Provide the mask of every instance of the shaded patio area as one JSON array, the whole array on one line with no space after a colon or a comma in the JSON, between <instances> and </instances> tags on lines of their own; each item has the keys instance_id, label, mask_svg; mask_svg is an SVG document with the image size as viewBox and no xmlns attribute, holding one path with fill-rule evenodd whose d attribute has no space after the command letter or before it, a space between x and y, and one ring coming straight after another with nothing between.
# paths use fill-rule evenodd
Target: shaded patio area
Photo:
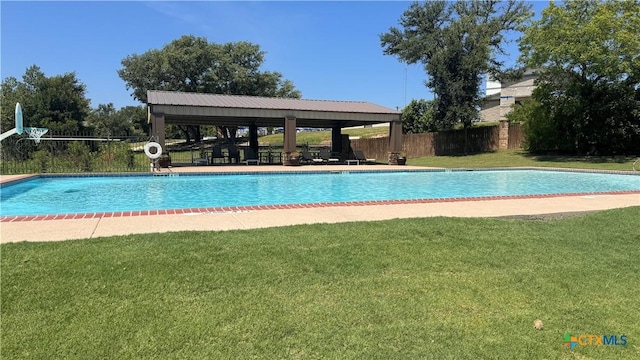
<instances>
[{"instance_id":1,"label":"shaded patio area","mask_svg":"<svg viewBox=\"0 0 640 360\"><path fill-rule=\"evenodd\" d=\"M249 139L247 147L261 158L262 163L281 163L287 165L298 149L296 141L297 127L332 129L330 153L343 162L351 157L348 136L341 133L344 127L365 126L383 123L389 123L388 159L378 159L389 164L395 164L402 149L402 128L400 112L367 102L314 100L192 93L149 90L147 94L148 100L148 120L151 125L152 136L164 149L166 144L164 126L168 124L181 125L207 125L248 128ZM283 145L281 151L261 151L258 142L258 129L262 127L276 127L283 128ZM230 147L237 144L227 144L227 163L232 159L242 161L235 153L229 156Z\"/></svg>"}]
</instances>

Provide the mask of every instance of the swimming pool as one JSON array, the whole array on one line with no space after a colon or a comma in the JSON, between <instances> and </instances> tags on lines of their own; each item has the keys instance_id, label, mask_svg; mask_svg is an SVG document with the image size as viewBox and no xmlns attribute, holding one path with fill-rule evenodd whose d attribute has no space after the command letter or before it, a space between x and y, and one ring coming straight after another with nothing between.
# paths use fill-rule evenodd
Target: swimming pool
<instances>
[{"instance_id":1,"label":"swimming pool","mask_svg":"<svg viewBox=\"0 0 640 360\"><path fill-rule=\"evenodd\" d=\"M329 203L419 199L437 199L555 194L619 192L640 191L640 176L624 174L536 170L483 170L479 171L405 171L383 172L349 171L300 173L176 174L169 176L131 175L127 176L44 176L8 185L3 185L0 197L0 215L7 216L96 213L194 208L246 207L264 205Z\"/></svg>"}]
</instances>

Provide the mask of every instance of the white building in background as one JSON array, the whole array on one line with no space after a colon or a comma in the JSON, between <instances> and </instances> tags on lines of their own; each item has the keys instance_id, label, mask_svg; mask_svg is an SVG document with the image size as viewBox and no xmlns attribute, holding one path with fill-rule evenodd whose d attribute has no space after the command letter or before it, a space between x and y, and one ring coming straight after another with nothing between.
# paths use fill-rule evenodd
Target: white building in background
<instances>
[{"instance_id":1,"label":"white building in background","mask_svg":"<svg viewBox=\"0 0 640 360\"><path fill-rule=\"evenodd\" d=\"M534 82L537 78L537 74L536 70L526 70L522 77L516 81L500 82L489 78L486 84L486 97L481 110L481 121L493 121L506 120L506 114L512 110L512 106L526 99L531 98L533 89L535 88Z\"/></svg>"}]
</instances>

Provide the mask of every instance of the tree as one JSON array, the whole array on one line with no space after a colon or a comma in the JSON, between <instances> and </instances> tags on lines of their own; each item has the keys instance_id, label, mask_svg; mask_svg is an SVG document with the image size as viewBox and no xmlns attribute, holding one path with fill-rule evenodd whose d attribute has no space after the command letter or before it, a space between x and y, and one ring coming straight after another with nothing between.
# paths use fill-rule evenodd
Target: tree
<instances>
[{"instance_id":1,"label":"tree","mask_svg":"<svg viewBox=\"0 0 640 360\"><path fill-rule=\"evenodd\" d=\"M14 77L8 77L2 81L0 88L0 132L4 132L14 128L15 126L15 116L14 112L16 103L20 102L23 106L25 105L24 101L27 99L28 93L25 86Z\"/></svg>"},{"instance_id":2,"label":"tree","mask_svg":"<svg viewBox=\"0 0 640 360\"><path fill-rule=\"evenodd\" d=\"M400 20L402 30L392 27L389 32L379 36L386 55L395 55L402 61L409 63L422 63L429 78L425 83L435 94L435 120L445 128L451 128L456 123L461 121L466 129L478 118L482 97L480 91L483 75L487 73L497 78L507 70L497 56L506 54L503 48L506 31L520 30L522 26L531 16L530 6L514 0L506 2L496 1L459 1L452 3L441 1L429 1L422 3L414 3L405 11Z\"/></svg>"},{"instance_id":3,"label":"tree","mask_svg":"<svg viewBox=\"0 0 640 360\"><path fill-rule=\"evenodd\" d=\"M141 136L148 135L149 131L148 116L146 106L128 106L124 107L119 110L119 114L122 118L127 120L132 126L133 130L131 135L136 136Z\"/></svg>"},{"instance_id":4,"label":"tree","mask_svg":"<svg viewBox=\"0 0 640 360\"><path fill-rule=\"evenodd\" d=\"M640 153L640 36L640 1L601 1L566 1L562 7L552 3L543 11L541 19L535 22L525 33L520 45L522 53L521 61L525 66L541 69L533 97L542 109L534 113L546 114L546 118L529 118L533 126L526 126L525 136L536 139L544 137L539 131L547 132L551 129L558 134L553 142L546 139L544 146L530 147L531 151L556 151L572 153L599 155L630 153Z\"/></svg>"},{"instance_id":5,"label":"tree","mask_svg":"<svg viewBox=\"0 0 640 360\"><path fill-rule=\"evenodd\" d=\"M98 107L91 112L88 122L93 128L96 136L115 137L131 136L135 134L134 120L140 120L130 118L124 107L120 110L116 110L112 102L108 104L99 104ZM131 108L136 109L139 107L128 107Z\"/></svg>"},{"instance_id":6,"label":"tree","mask_svg":"<svg viewBox=\"0 0 640 360\"><path fill-rule=\"evenodd\" d=\"M20 102L23 109L23 116L26 127L46 127L54 131L76 132L83 128L82 122L86 119L90 109L89 102L85 95L86 86L77 79L75 73L68 73L47 78L38 66L33 65L27 69L21 82L12 77L3 80L1 88L2 106L1 110L2 128L13 129L15 103Z\"/></svg>"},{"instance_id":7,"label":"tree","mask_svg":"<svg viewBox=\"0 0 640 360\"><path fill-rule=\"evenodd\" d=\"M424 133L425 132L437 131L438 128L433 116L434 110L434 102L422 99L418 100L413 99L402 111L402 116L401 114L402 121L403 133L408 134Z\"/></svg>"},{"instance_id":8,"label":"tree","mask_svg":"<svg viewBox=\"0 0 640 360\"><path fill-rule=\"evenodd\" d=\"M513 109L505 116L510 123L520 123L525 133L530 135L524 138L523 147L531 152L535 152L539 149L546 149L553 148L555 144L559 143L559 136L563 135L555 130L557 129L548 122L549 115L536 99L527 99L518 104L514 105Z\"/></svg>"},{"instance_id":9,"label":"tree","mask_svg":"<svg viewBox=\"0 0 640 360\"><path fill-rule=\"evenodd\" d=\"M301 95L290 80L284 80L281 73L259 70L264 62L264 51L260 50L259 46L248 42L242 42L221 44L209 43L205 37L183 36L159 49L150 50L141 55L131 55L122 60L123 68L118 71L119 76L125 81L127 88L133 90L132 96L142 102L146 102L146 90L158 90L211 93L220 94L299 98ZM191 127L182 127L188 140L192 137L200 138L199 128ZM235 137L235 128L224 129L224 137Z\"/></svg>"}]
</instances>

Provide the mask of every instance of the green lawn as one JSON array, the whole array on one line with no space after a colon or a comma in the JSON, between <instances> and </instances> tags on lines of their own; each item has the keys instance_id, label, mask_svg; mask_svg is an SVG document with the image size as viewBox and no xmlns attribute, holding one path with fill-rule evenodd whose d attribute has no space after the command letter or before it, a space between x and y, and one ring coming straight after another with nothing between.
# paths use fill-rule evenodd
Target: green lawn
<instances>
[{"instance_id":1,"label":"green lawn","mask_svg":"<svg viewBox=\"0 0 640 360\"><path fill-rule=\"evenodd\" d=\"M389 130L389 126L375 126L377 127L342 129L342 134L347 134L353 137L359 137L364 139L368 138L388 136ZM314 132L301 132L296 134L296 139L299 144L304 144L317 145L322 143L331 141L331 131L318 131ZM283 138L282 134L274 134L272 135L262 136L259 140L261 144L269 144L273 146L281 146L283 143ZM479 122L474 124L474 127L496 126L499 122ZM458 126L455 128L459 129L462 127Z\"/></svg>"},{"instance_id":2,"label":"green lawn","mask_svg":"<svg viewBox=\"0 0 640 360\"><path fill-rule=\"evenodd\" d=\"M131 236L51 243L21 243L0 245L2 260L1 359L137 359L148 358L193 359L524 359L640 359L640 233L638 229L640 207L607 211L560 220L534 220L429 218L360 223L324 224L226 232L188 232ZM572 351L562 345L565 332L573 334L627 334L627 346L579 346ZM533 330L534 319L544 320L544 331Z\"/></svg>"},{"instance_id":3,"label":"green lawn","mask_svg":"<svg viewBox=\"0 0 640 360\"><path fill-rule=\"evenodd\" d=\"M296 140L299 146L300 144L318 145L324 142L331 142L331 131L315 131L313 132L301 132L296 134ZM367 138L384 136L388 136L389 127L385 126L380 127L363 128L353 129L342 129L342 134L346 134L363 138ZM272 146L282 146L283 142L283 134L274 134L272 135L263 136L259 138L260 144L268 144Z\"/></svg>"},{"instance_id":4,"label":"green lawn","mask_svg":"<svg viewBox=\"0 0 640 360\"><path fill-rule=\"evenodd\" d=\"M478 168L501 167L552 167L612 170L633 171L632 165L636 157L588 157L566 156L536 155L532 155L523 150L505 150L503 151L463 156L433 156L410 159L407 160L407 165L419 166L453 168Z\"/></svg>"}]
</instances>

